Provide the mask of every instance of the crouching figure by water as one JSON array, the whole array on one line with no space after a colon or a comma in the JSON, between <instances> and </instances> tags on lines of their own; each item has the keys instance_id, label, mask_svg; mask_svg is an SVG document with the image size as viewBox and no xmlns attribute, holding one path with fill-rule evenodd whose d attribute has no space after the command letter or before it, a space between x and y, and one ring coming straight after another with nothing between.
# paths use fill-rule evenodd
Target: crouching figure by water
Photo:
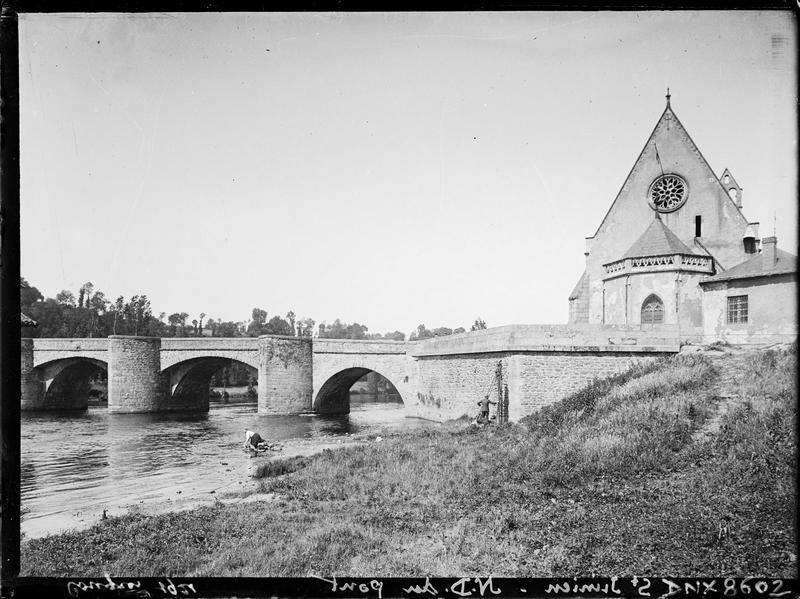
<instances>
[{"instance_id":1,"label":"crouching figure by water","mask_svg":"<svg viewBox=\"0 0 800 599\"><path fill-rule=\"evenodd\" d=\"M266 451L277 451L281 449L280 445L276 443L270 443L261 437L259 433L245 429L245 437L244 448L254 454Z\"/></svg>"}]
</instances>

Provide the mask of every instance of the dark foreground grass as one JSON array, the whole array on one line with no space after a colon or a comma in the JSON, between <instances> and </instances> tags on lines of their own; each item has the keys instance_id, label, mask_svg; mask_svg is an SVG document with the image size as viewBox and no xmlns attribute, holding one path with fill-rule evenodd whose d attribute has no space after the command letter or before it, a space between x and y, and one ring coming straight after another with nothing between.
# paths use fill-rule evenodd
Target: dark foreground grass
<instances>
[{"instance_id":1,"label":"dark foreground grass","mask_svg":"<svg viewBox=\"0 0 800 599\"><path fill-rule=\"evenodd\" d=\"M437 430L420 430L307 458L273 461L263 471L262 491L275 493L275 502L223 505L153 517L134 515L109 519L87 531L32 540L22 546L25 575L255 575L260 576L365 575L399 576L492 574L500 576L613 575L795 575L795 480L796 354L792 351L730 355L714 361L701 355L679 356L598 382L517 425L477 429L456 421ZM726 413L719 412L720 395L742 396Z\"/></svg>"}]
</instances>

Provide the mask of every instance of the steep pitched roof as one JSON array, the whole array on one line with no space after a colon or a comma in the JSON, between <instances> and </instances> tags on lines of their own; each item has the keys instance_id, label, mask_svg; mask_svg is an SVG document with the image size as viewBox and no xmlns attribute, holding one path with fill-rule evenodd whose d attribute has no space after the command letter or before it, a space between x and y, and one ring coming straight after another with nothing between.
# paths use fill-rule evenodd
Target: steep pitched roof
<instances>
[{"instance_id":1,"label":"steep pitched roof","mask_svg":"<svg viewBox=\"0 0 800 599\"><path fill-rule=\"evenodd\" d=\"M570 300L577 299L583 296L585 288L588 282L588 277L585 269L573 290L570 294L568 299Z\"/></svg>"},{"instance_id":2,"label":"steep pitched roof","mask_svg":"<svg viewBox=\"0 0 800 599\"><path fill-rule=\"evenodd\" d=\"M725 187L726 186L725 179L726 176L730 178L730 183L729 183L732 187L736 187L742 189L728 168L725 168L722 174L719 178Z\"/></svg>"},{"instance_id":3,"label":"steep pitched roof","mask_svg":"<svg viewBox=\"0 0 800 599\"><path fill-rule=\"evenodd\" d=\"M732 280L787 274L792 274L797 272L797 257L787 252L776 248L776 262L770 267L765 268L764 263L763 254L757 254L745 261L719 274L701 281L701 284Z\"/></svg>"},{"instance_id":4,"label":"steep pitched roof","mask_svg":"<svg viewBox=\"0 0 800 599\"><path fill-rule=\"evenodd\" d=\"M692 250L681 241L661 220L657 213L655 213L655 218L644 232L634 243L623 256L622 258L628 258L680 254L696 254Z\"/></svg>"},{"instance_id":5,"label":"steep pitched roof","mask_svg":"<svg viewBox=\"0 0 800 599\"><path fill-rule=\"evenodd\" d=\"M37 322L32 319L23 313L20 314L21 320L21 326L26 327L34 327L38 326Z\"/></svg>"},{"instance_id":6,"label":"steep pitched roof","mask_svg":"<svg viewBox=\"0 0 800 599\"><path fill-rule=\"evenodd\" d=\"M622 195L637 168L644 159L647 148L654 144L662 131L671 127L679 130L686 139L689 146L695 153L709 174L721 188L727 198L744 219L744 216L741 209L734 200L730 198L726 189L709 164L673 110L668 98L667 104L665 108L624 181L614 200L601 221L593 236L597 236L611 213L615 205Z\"/></svg>"}]
</instances>

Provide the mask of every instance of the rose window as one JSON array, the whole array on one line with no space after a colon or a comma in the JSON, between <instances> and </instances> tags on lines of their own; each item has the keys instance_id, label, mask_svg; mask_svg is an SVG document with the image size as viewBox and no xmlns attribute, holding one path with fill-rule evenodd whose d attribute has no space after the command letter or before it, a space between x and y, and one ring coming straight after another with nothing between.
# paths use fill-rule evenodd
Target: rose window
<instances>
[{"instance_id":1,"label":"rose window","mask_svg":"<svg viewBox=\"0 0 800 599\"><path fill-rule=\"evenodd\" d=\"M670 212L676 210L686 201L688 194L688 187L685 181L681 177L671 174L667 174L658 178L651 184L649 192L649 199L654 208L661 212Z\"/></svg>"}]
</instances>

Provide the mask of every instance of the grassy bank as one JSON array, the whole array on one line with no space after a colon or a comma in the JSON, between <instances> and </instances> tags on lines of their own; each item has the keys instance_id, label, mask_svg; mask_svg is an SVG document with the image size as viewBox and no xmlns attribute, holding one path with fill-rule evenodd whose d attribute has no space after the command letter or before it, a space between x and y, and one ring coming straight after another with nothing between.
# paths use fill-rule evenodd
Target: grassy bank
<instances>
[{"instance_id":1,"label":"grassy bank","mask_svg":"<svg viewBox=\"0 0 800 599\"><path fill-rule=\"evenodd\" d=\"M261 491L273 494L273 502L219 505L184 513L147 517L135 514L102 522L90 530L33 540L22 545L25 575L99 574L264 576L351 575L422 575L487 574L514 576L670 574L674 575L795 575L795 482L796 354L792 351L724 355L681 355L596 383L516 425L478 429L458 420L437 430L420 430L306 458L274 460L262 469Z\"/></svg>"}]
</instances>

